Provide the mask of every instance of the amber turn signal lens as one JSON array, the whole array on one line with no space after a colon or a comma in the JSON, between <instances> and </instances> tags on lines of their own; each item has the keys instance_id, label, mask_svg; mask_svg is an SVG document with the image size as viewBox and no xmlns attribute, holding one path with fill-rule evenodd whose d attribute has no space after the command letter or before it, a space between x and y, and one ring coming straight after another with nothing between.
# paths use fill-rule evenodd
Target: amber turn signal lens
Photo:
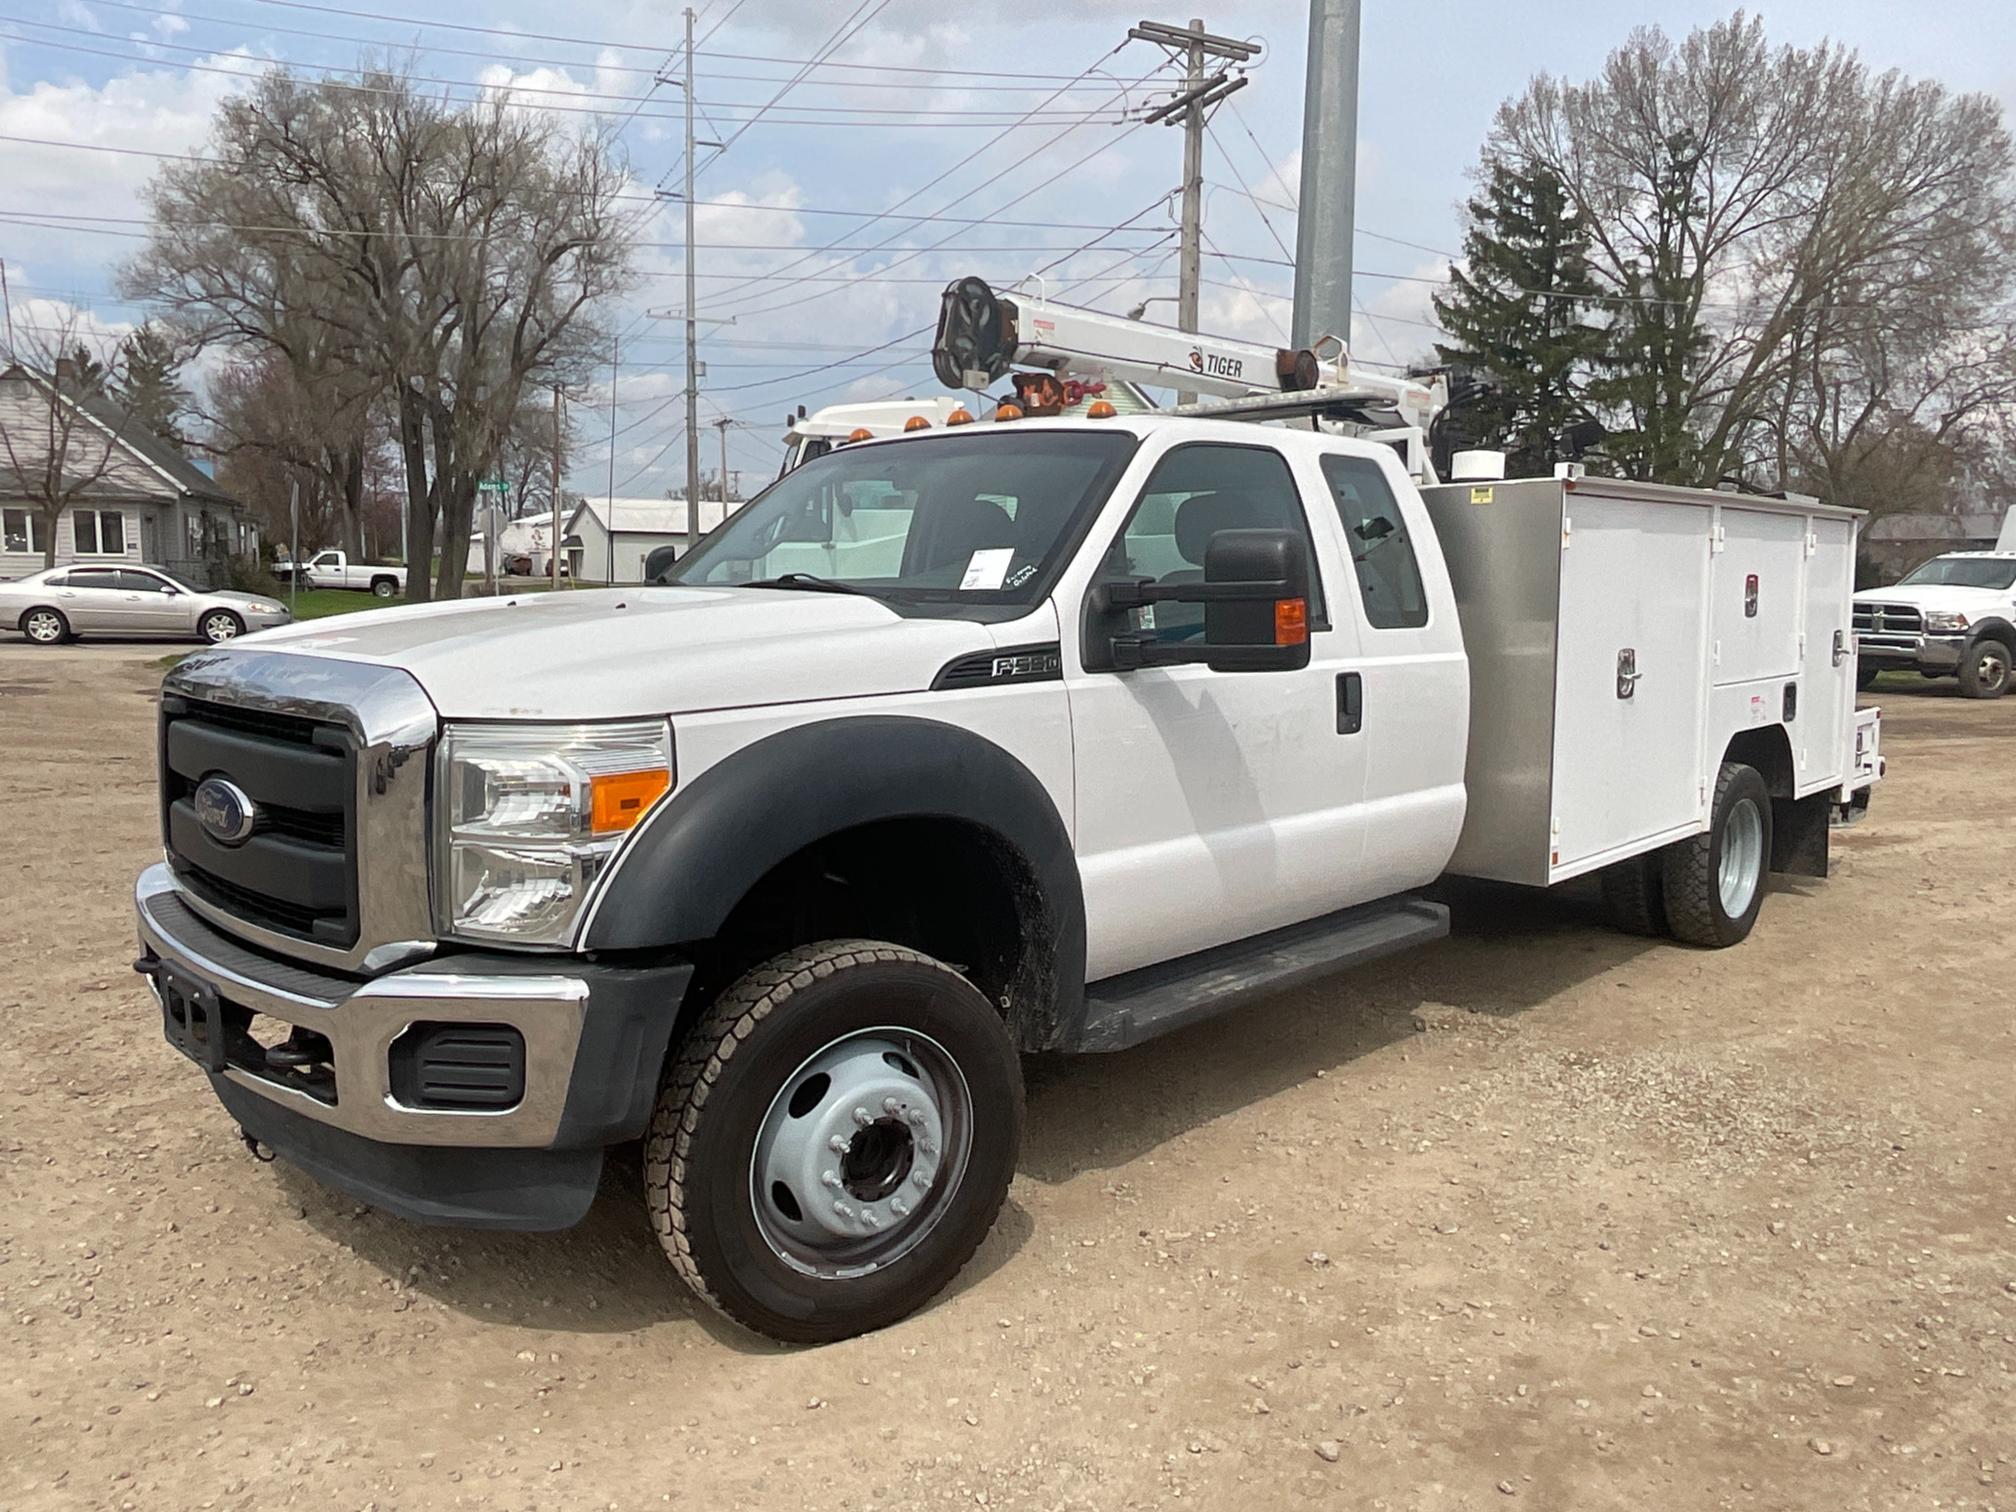
<instances>
[{"instance_id":1,"label":"amber turn signal lens","mask_svg":"<svg viewBox=\"0 0 2016 1512\"><path fill-rule=\"evenodd\" d=\"M911 417L905 422L904 429L906 433L930 428L930 422L925 416L917 415Z\"/></svg>"},{"instance_id":2,"label":"amber turn signal lens","mask_svg":"<svg viewBox=\"0 0 2016 1512\"><path fill-rule=\"evenodd\" d=\"M994 417L997 422L1014 420L1022 418L1024 413L1021 407L1011 403L1005 403L998 405Z\"/></svg>"},{"instance_id":3,"label":"amber turn signal lens","mask_svg":"<svg viewBox=\"0 0 2016 1512\"><path fill-rule=\"evenodd\" d=\"M1303 598L1277 600L1275 606L1275 645L1290 646L1304 644L1308 638L1307 605Z\"/></svg>"},{"instance_id":4,"label":"amber turn signal lens","mask_svg":"<svg viewBox=\"0 0 2016 1512\"><path fill-rule=\"evenodd\" d=\"M968 411L962 407L957 408L948 415L945 422L947 426L963 425L973 422L974 416Z\"/></svg>"},{"instance_id":5,"label":"amber turn signal lens","mask_svg":"<svg viewBox=\"0 0 2016 1512\"><path fill-rule=\"evenodd\" d=\"M856 443L873 438L873 432L865 427L857 427L847 438L849 443Z\"/></svg>"},{"instance_id":6,"label":"amber turn signal lens","mask_svg":"<svg viewBox=\"0 0 2016 1512\"><path fill-rule=\"evenodd\" d=\"M1092 419L1101 419L1112 418L1117 415L1117 410L1111 402L1104 400L1096 400L1086 408L1086 417Z\"/></svg>"},{"instance_id":7,"label":"amber turn signal lens","mask_svg":"<svg viewBox=\"0 0 2016 1512\"><path fill-rule=\"evenodd\" d=\"M620 833L634 827L670 787L670 773L662 768L595 776L591 782L591 828L595 834Z\"/></svg>"}]
</instances>

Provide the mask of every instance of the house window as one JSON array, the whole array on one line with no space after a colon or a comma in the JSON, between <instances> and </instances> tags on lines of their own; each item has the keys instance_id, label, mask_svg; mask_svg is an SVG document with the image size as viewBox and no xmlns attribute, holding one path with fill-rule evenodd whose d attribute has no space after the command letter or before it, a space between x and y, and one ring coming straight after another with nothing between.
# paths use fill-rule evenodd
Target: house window
<instances>
[{"instance_id":1,"label":"house window","mask_svg":"<svg viewBox=\"0 0 2016 1512\"><path fill-rule=\"evenodd\" d=\"M80 555L124 555L126 550L123 522L121 511L80 509L73 512L73 523L76 553Z\"/></svg>"},{"instance_id":2,"label":"house window","mask_svg":"<svg viewBox=\"0 0 2016 1512\"><path fill-rule=\"evenodd\" d=\"M43 549L43 521L39 511L20 508L10 508L0 512L0 549L8 553L40 553Z\"/></svg>"}]
</instances>

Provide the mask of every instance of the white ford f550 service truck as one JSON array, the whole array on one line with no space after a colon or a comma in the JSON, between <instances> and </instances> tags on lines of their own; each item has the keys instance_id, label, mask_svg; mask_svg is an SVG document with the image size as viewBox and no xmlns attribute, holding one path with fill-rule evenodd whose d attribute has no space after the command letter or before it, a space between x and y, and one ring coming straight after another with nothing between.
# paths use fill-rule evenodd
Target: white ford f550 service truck
<instances>
[{"instance_id":1,"label":"white ford f550 service truck","mask_svg":"<svg viewBox=\"0 0 2016 1512\"><path fill-rule=\"evenodd\" d=\"M1825 872L1829 819L1864 797L1877 769L1875 713L1855 714L1848 600L1857 518L1836 508L1585 480L1415 486L1387 444L1222 420L1129 416L967 424L845 446L792 470L697 545L668 586L438 604L270 633L184 660L166 677L159 716L164 860L137 883L141 959L170 1041L197 1063L246 1136L354 1196L413 1219L518 1228L565 1227L588 1209L608 1146L643 1137L650 1218L677 1273L726 1315L783 1340L828 1340L893 1322L938 1293L989 1231L1014 1171L1023 1116L1020 1053L1117 1050L1286 985L1444 935L1448 912L1419 891L1450 871L1540 885L1601 871L1621 923L1711 947L1750 931L1772 870Z\"/></svg>"}]
</instances>

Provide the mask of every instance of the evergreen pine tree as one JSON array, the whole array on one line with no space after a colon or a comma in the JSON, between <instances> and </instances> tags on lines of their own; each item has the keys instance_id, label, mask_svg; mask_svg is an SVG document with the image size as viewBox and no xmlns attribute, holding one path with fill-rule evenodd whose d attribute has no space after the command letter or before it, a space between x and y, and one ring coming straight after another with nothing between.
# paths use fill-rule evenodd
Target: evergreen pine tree
<instances>
[{"instance_id":1,"label":"evergreen pine tree","mask_svg":"<svg viewBox=\"0 0 2016 1512\"><path fill-rule=\"evenodd\" d=\"M1567 457L1559 442L1563 431L1589 418L1579 390L1591 364L1605 348L1605 331L1587 320L1592 297L1599 292L1588 265L1588 231L1559 178L1545 169L1526 169L1493 162L1481 194L1469 202L1463 267L1451 267L1449 293L1433 297L1437 318L1454 341L1437 345L1442 361L1474 369L1485 384L1463 418L1463 428L1479 445L1506 450L1510 476L1547 475L1554 461Z\"/></svg>"},{"instance_id":2,"label":"evergreen pine tree","mask_svg":"<svg viewBox=\"0 0 2016 1512\"><path fill-rule=\"evenodd\" d=\"M182 360L171 339L150 321L132 331L121 344L121 361L124 377L119 396L129 414L154 434L174 444L181 443L177 424L190 396L178 379Z\"/></svg>"}]
</instances>

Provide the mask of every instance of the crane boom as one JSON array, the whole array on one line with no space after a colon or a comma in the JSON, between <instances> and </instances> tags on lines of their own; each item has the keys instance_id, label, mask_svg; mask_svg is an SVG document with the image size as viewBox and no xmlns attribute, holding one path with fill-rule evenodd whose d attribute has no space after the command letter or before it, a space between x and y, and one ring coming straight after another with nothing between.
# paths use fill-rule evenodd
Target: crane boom
<instances>
[{"instance_id":1,"label":"crane boom","mask_svg":"<svg viewBox=\"0 0 2016 1512\"><path fill-rule=\"evenodd\" d=\"M1049 388L1052 403L1075 404L1087 385L1110 384L1172 388L1212 396L1170 411L1179 414L1265 419L1308 417L1407 445L1411 470L1420 474L1424 460L1420 439L1447 399L1444 382L1372 373L1351 365L1343 341L1327 336L1316 345L1333 355L1180 330L1024 295L998 294L978 277L958 279L945 290L933 353L934 372L949 387L980 390L1016 369L1039 369L1074 386ZM1025 393L1032 389L1026 374L1016 384Z\"/></svg>"}]
</instances>

